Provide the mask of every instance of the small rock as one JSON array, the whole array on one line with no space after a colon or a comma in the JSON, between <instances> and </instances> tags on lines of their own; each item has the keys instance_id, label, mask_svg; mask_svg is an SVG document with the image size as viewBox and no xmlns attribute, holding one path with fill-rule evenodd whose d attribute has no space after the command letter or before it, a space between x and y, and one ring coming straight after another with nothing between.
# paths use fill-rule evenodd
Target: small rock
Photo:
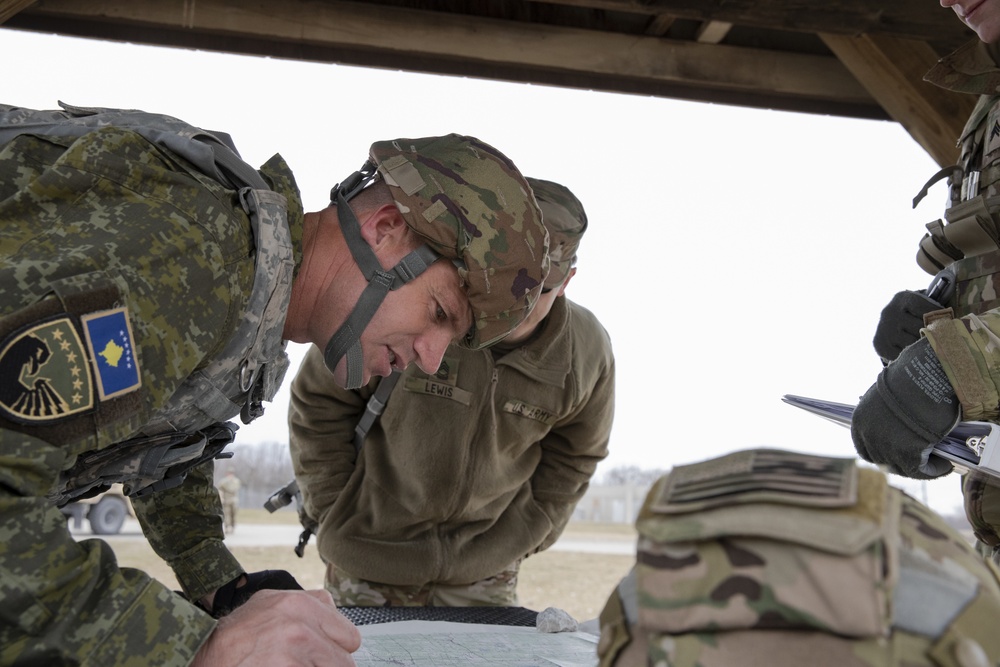
<instances>
[{"instance_id":1,"label":"small rock","mask_svg":"<svg viewBox=\"0 0 1000 667\"><path fill-rule=\"evenodd\" d=\"M548 607L539 613L536 620L536 626L538 631L547 633L568 632L576 631L578 628L578 622L564 610L552 607Z\"/></svg>"}]
</instances>

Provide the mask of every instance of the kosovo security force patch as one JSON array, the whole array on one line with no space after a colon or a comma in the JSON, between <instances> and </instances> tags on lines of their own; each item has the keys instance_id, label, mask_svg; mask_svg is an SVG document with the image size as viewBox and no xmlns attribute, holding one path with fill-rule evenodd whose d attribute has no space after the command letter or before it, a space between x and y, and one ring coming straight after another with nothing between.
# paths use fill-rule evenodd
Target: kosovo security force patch
<instances>
[{"instance_id":1,"label":"kosovo security force patch","mask_svg":"<svg viewBox=\"0 0 1000 667\"><path fill-rule=\"evenodd\" d=\"M0 353L0 409L16 421L36 423L54 420L90 409L94 404L93 387L82 342L71 320L67 316L37 324L14 334L1 344Z\"/></svg>"},{"instance_id":2,"label":"kosovo security force patch","mask_svg":"<svg viewBox=\"0 0 1000 667\"><path fill-rule=\"evenodd\" d=\"M138 366L133 349L133 337L126 307L85 315L81 317L88 348L94 369L99 397L102 401L133 391L141 386L141 379Z\"/></svg>"}]
</instances>

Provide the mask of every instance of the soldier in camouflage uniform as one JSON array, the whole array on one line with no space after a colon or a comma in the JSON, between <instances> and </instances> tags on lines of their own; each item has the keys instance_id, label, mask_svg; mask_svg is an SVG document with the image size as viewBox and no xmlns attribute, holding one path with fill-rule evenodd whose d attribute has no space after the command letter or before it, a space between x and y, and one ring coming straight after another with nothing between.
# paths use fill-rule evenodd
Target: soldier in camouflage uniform
<instances>
[{"instance_id":1,"label":"soldier in camouflage uniform","mask_svg":"<svg viewBox=\"0 0 1000 667\"><path fill-rule=\"evenodd\" d=\"M960 137L960 164L940 171L924 189L938 179L948 177L950 201L943 219L931 223L918 251L918 263L932 275L938 273L949 288L936 295L948 308L928 297L926 291L902 291L884 308L874 339L876 351L888 365L861 400L854 415L852 431L859 454L867 460L887 465L889 471L917 478L934 477L949 473L952 466L929 452L958 419L996 421L1000 418L1000 353L995 343L1000 329L1000 198L1000 1L942 0L941 5L952 8L980 37L942 59L924 78L951 90L981 96ZM984 554L1000 564L1000 486L984 477L968 476L962 480L966 513Z\"/></svg>"},{"instance_id":2,"label":"soldier in camouflage uniform","mask_svg":"<svg viewBox=\"0 0 1000 667\"><path fill-rule=\"evenodd\" d=\"M857 466L853 460L762 449L739 452L701 463L678 467L658 481L649 493L635 522L639 533L637 564L612 594L600 616L601 634L598 650L601 667L663 666L668 667L932 667L994 667L1000 663L1000 636L995 627L1000 614L1000 570L980 556L933 511L888 484L882 472Z\"/></svg>"},{"instance_id":3,"label":"soldier in camouflage uniform","mask_svg":"<svg viewBox=\"0 0 1000 667\"><path fill-rule=\"evenodd\" d=\"M246 573L224 546L219 496L212 484L212 457L233 438L235 413L250 421L273 394L287 365L284 340L326 345L326 363L342 385L414 363L432 373L453 338L478 347L502 338L528 314L547 272L547 236L528 185L505 156L475 138L456 136L376 142L364 167L333 191L331 207L304 215L291 170L277 155L257 172L237 159L229 141L167 117L128 111L72 108L44 113L0 105L0 536L0 664L134 665L353 664L349 654L360 644L358 632L334 608L326 591L272 590L301 588L286 572ZM174 593L140 571L118 567L108 545L98 540L74 541L56 505L112 482L125 482L149 543L172 566L185 595Z\"/></svg>"},{"instance_id":4,"label":"soldier in camouflage uniform","mask_svg":"<svg viewBox=\"0 0 1000 667\"><path fill-rule=\"evenodd\" d=\"M240 480L233 471L228 471L218 486L222 503L224 528L225 532L230 533L235 530L239 505L239 493L241 486Z\"/></svg>"},{"instance_id":5,"label":"soldier in camouflage uniform","mask_svg":"<svg viewBox=\"0 0 1000 667\"><path fill-rule=\"evenodd\" d=\"M318 349L310 351L293 382L289 418L292 459L307 515L318 521L318 550L327 567L326 585L340 606L517 606L516 586L520 561L556 542L599 461L606 456L614 408L614 357L606 331L589 311L562 296L574 273L577 248L588 224L580 201L562 185L529 178L550 235L551 270L537 306L509 338L487 350L474 351L451 345L438 373L407 369L389 396L381 417L371 428L359 454L352 441L376 385L352 392L331 382Z\"/></svg>"}]
</instances>

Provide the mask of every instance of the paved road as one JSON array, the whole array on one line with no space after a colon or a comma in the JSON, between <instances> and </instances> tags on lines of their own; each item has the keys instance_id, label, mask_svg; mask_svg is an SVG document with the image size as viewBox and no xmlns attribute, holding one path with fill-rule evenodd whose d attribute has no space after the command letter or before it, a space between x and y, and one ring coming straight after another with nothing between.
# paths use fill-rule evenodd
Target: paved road
<instances>
[{"instance_id":1,"label":"paved road","mask_svg":"<svg viewBox=\"0 0 1000 667\"><path fill-rule=\"evenodd\" d=\"M292 549L297 543L301 529L295 525L277 524L243 524L238 526L235 532L226 536L226 544L233 546L287 546ZM634 540L615 537L598 540L590 540L565 537L556 542L551 549L557 551L633 555L636 547ZM143 538L138 522L130 518L118 535L104 537L110 542ZM78 530L70 528L76 539L86 539L93 536L85 521L83 527Z\"/></svg>"}]
</instances>

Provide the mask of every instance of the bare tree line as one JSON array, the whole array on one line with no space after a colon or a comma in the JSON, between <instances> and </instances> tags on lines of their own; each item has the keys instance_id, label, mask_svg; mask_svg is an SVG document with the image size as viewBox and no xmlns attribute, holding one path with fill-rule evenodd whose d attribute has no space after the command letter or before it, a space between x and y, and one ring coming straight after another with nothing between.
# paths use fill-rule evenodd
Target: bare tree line
<instances>
[{"instance_id":1,"label":"bare tree line","mask_svg":"<svg viewBox=\"0 0 1000 667\"><path fill-rule=\"evenodd\" d=\"M215 468L216 479L220 480L228 471L232 470L247 490L260 493L270 493L287 484L294 477L288 443L275 441L257 443L235 444L228 449L234 453L233 458L217 460ZM650 487L658 478L667 473L670 469L654 468L645 468L635 465L623 465L611 468L598 475L592 482L597 485Z\"/></svg>"},{"instance_id":2,"label":"bare tree line","mask_svg":"<svg viewBox=\"0 0 1000 667\"><path fill-rule=\"evenodd\" d=\"M217 482L229 471L233 471L241 483L242 487L252 492L263 493L270 493L284 486L294 478L288 443L270 441L259 443L249 443L232 445L227 451L233 452L233 458L216 460L215 472Z\"/></svg>"}]
</instances>

